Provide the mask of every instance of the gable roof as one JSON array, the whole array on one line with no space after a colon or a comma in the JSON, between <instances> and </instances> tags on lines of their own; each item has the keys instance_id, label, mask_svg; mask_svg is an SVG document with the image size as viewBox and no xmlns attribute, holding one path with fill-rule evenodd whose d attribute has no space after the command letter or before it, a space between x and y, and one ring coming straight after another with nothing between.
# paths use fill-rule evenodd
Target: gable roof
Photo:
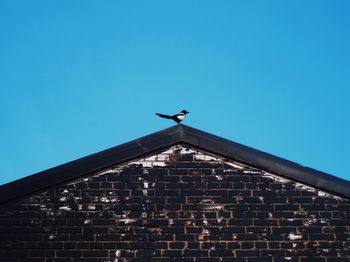
<instances>
[{"instance_id":1,"label":"gable roof","mask_svg":"<svg viewBox=\"0 0 350 262\"><path fill-rule=\"evenodd\" d=\"M35 192L40 191L107 168L116 165L160 151L177 144L185 144L225 158L231 159L266 171L274 173L286 178L332 193L350 198L350 182L345 180L311 168L302 166L296 163L281 158L240 144L199 130L185 125L180 124L120 145L67 163L6 184L0 187L0 203L4 203Z\"/></svg>"}]
</instances>

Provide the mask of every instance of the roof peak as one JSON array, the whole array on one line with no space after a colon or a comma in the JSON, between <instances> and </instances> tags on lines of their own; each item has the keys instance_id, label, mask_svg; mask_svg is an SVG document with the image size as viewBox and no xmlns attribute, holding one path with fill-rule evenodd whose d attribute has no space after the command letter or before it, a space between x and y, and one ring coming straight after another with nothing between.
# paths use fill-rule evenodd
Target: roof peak
<instances>
[{"instance_id":1,"label":"roof peak","mask_svg":"<svg viewBox=\"0 0 350 262\"><path fill-rule=\"evenodd\" d=\"M350 198L350 182L314 169L302 166L296 163L281 158L243 145L205 132L183 124L179 124L137 139L88 156L67 163L35 174L9 183L0 187L0 203L5 202L75 179L103 169L154 153L177 144L185 144L219 156L237 161L305 184L330 192Z\"/></svg>"}]
</instances>

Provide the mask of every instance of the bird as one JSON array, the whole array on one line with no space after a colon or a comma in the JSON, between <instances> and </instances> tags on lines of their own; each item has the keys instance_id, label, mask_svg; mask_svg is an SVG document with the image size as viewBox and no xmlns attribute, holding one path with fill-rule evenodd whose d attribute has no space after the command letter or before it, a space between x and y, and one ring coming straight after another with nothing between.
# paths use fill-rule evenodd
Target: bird
<instances>
[{"instance_id":1,"label":"bird","mask_svg":"<svg viewBox=\"0 0 350 262\"><path fill-rule=\"evenodd\" d=\"M178 124L185 119L186 115L186 114L190 113L186 110L182 110L180 113L176 114L171 116L172 115L168 115L157 113L155 114L162 118L168 119L172 119L174 121Z\"/></svg>"}]
</instances>

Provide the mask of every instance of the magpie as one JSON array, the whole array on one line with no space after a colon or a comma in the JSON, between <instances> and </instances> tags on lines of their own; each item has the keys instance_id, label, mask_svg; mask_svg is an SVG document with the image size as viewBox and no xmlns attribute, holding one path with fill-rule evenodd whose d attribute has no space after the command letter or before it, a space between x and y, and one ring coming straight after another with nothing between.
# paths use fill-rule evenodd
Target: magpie
<instances>
[{"instance_id":1,"label":"magpie","mask_svg":"<svg viewBox=\"0 0 350 262\"><path fill-rule=\"evenodd\" d=\"M187 113L188 114L189 112L185 110L182 110L179 114L171 115L173 116L157 113L155 114L162 118L168 119L172 119L174 121L178 124L180 124L181 121L185 119Z\"/></svg>"}]
</instances>

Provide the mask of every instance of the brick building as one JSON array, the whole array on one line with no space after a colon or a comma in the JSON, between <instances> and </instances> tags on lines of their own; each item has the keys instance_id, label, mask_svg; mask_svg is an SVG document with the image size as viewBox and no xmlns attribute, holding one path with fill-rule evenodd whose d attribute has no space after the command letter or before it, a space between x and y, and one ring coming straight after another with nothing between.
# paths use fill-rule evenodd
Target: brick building
<instances>
[{"instance_id":1,"label":"brick building","mask_svg":"<svg viewBox=\"0 0 350 262\"><path fill-rule=\"evenodd\" d=\"M183 125L178 125L130 142L13 182L0 187L0 261L13 261L64 262L68 261L105 262L161 261L204 262L241 262L314 261L327 262L350 261L350 182L335 177Z\"/></svg>"}]
</instances>

